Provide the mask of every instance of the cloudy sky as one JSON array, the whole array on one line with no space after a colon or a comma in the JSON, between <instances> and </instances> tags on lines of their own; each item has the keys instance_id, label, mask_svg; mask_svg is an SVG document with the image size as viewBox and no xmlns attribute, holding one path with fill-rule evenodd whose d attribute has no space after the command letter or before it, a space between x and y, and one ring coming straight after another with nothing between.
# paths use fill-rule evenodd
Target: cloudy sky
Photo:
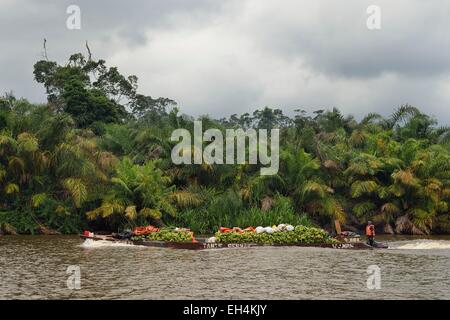
<instances>
[{"instance_id":1,"label":"cloudy sky","mask_svg":"<svg viewBox=\"0 0 450 320\"><path fill-rule=\"evenodd\" d=\"M94 1L0 0L0 91L14 91L16 96L25 97L34 102L45 101L44 89L33 80L32 69L34 62L42 58L42 40L46 38L49 59L64 62L71 53L85 51L84 42L88 41L95 58L103 58L111 65L116 65L122 73L138 75L141 92L148 95L168 97L177 101L183 112L194 115L208 114L219 117L237 113L249 112L266 105L283 109L288 114L299 107L308 110L336 107L359 118L370 111L388 115L396 107L407 102L433 115L443 124L450 124L450 1L444 0L348 0L344 1L262 0L226 0ZM67 8L72 3L81 8L81 30L66 29ZM381 30L369 30L366 25L368 5L377 4L381 9Z\"/></svg>"}]
</instances>

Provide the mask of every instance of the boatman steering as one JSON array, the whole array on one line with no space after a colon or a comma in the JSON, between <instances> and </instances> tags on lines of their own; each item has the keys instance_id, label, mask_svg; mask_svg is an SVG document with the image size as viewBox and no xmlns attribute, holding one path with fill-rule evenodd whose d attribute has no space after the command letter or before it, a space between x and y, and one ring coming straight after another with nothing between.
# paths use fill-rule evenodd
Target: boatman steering
<instances>
[{"instance_id":1,"label":"boatman steering","mask_svg":"<svg viewBox=\"0 0 450 320\"><path fill-rule=\"evenodd\" d=\"M375 227L372 222L373 221L368 221L366 228L366 231L367 241L370 246L372 246L374 245Z\"/></svg>"}]
</instances>

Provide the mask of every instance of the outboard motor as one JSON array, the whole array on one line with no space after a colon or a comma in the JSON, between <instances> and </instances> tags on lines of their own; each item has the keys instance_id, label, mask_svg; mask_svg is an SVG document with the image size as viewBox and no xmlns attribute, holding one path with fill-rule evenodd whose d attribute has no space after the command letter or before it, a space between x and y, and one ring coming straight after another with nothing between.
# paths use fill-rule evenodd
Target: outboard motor
<instances>
[{"instance_id":1,"label":"outboard motor","mask_svg":"<svg viewBox=\"0 0 450 320\"><path fill-rule=\"evenodd\" d=\"M113 233L112 236L113 238L118 239L129 239L133 236L133 232L131 230L127 229L122 232L118 233Z\"/></svg>"},{"instance_id":2,"label":"outboard motor","mask_svg":"<svg viewBox=\"0 0 450 320\"><path fill-rule=\"evenodd\" d=\"M373 246L375 248L388 248L388 245L385 243L378 242L374 241Z\"/></svg>"}]
</instances>

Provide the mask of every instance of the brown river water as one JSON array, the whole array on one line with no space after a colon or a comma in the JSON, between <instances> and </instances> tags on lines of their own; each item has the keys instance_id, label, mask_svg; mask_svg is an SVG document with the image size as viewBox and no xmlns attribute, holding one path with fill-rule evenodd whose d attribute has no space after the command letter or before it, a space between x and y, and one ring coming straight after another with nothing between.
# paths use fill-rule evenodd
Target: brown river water
<instances>
[{"instance_id":1,"label":"brown river water","mask_svg":"<svg viewBox=\"0 0 450 320\"><path fill-rule=\"evenodd\" d=\"M385 238L391 248L385 249L353 251L322 248L270 247L192 251L97 243L85 243L76 236L2 236L0 240L0 299L450 299L450 237L413 238L409 237L395 238ZM380 289L367 289L367 280L369 276L367 269L371 264L380 267ZM68 289L67 279L72 275L66 273L70 265L80 267L80 289Z\"/></svg>"}]
</instances>

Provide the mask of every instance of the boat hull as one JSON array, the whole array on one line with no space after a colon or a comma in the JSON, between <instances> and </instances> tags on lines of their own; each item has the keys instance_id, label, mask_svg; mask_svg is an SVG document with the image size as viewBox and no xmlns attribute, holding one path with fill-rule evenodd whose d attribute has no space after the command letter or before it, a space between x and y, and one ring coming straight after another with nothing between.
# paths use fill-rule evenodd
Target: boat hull
<instances>
[{"instance_id":1,"label":"boat hull","mask_svg":"<svg viewBox=\"0 0 450 320\"><path fill-rule=\"evenodd\" d=\"M336 249L357 250L366 250L377 249L365 243L361 242L326 243L308 244L267 244L245 243L210 243L202 241L194 242L174 242L156 241L144 240L134 241L126 239L117 239L110 236L87 236L81 235L80 237L84 239L90 239L96 241L109 241L143 246L154 247L179 249L192 250L220 249L235 248L273 247L315 247Z\"/></svg>"}]
</instances>

